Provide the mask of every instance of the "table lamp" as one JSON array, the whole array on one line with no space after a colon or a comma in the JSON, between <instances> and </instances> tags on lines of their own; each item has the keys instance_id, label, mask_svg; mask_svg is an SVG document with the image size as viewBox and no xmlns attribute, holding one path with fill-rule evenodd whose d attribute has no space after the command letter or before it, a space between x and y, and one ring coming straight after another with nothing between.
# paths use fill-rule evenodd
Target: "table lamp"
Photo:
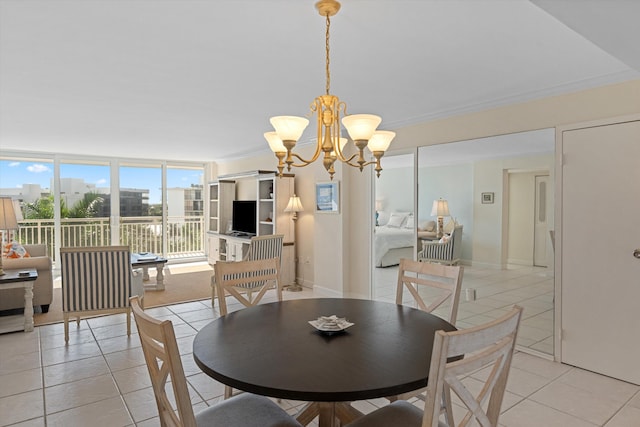
<instances>
[{"instance_id":1,"label":"table lamp","mask_svg":"<svg viewBox=\"0 0 640 427\"><path fill-rule=\"evenodd\" d=\"M8 197L2 197L0 200L0 231L2 231L2 251L4 251L4 243L5 231L18 229L18 225L16 213L12 199ZM5 274L2 267L2 256L0 256L0 276Z\"/></svg>"},{"instance_id":2,"label":"table lamp","mask_svg":"<svg viewBox=\"0 0 640 427\"><path fill-rule=\"evenodd\" d=\"M285 209L284 211L287 212L293 212L292 218L294 221L297 220L297 212L301 212L304 210L301 201L299 197L294 194L290 198L288 204Z\"/></svg>"},{"instance_id":3,"label":"table lamp","mask_svg":"<svg viewBox=\"0 0 640 427\"><path fill-rule=\"evenodd\" d=\"M437 238L442 238L443 234L443 216L450 216L447 200L443 200L442 198L437 199L439 200L434 200L432 207L431 216L437 216Z\"/></svg>"}]
</instances>

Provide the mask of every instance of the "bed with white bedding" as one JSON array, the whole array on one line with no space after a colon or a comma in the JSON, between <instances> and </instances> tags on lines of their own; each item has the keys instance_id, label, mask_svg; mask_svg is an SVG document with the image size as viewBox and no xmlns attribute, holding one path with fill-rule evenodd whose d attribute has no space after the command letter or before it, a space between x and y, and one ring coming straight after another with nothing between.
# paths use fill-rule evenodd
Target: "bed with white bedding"
<instances>
[{"instance_id":1,"label":"bed with white bedding","mask_svg":"<svg viewBox=\"0 0 640 427\"><path fill-rule=\"evenodd\" d=\"M376 267L386 267L399 264L400 258L408 258L413 259L413 255L415 240L413 228L404 228L390 227L386 225L376 227L374 235L374 262Z\"/></svg>"},{"instance_id":2,"label":"bed with white bedding","mask_svg":"<svg viewBox=\"0 0 640 427\"><path fill-rule=\"evenodd\" d=\"M417 243L414 228L414 218L412 213L406 212L394 212L392 213L380 212L378 218L379 226L375 226L374 241L374 265L377 267L387 267L399 264L400 258L414 259L414 247ZM417 234L417 238L435 238L435 221L424 221L418 225Z\"/></svg>"}]
</instances>

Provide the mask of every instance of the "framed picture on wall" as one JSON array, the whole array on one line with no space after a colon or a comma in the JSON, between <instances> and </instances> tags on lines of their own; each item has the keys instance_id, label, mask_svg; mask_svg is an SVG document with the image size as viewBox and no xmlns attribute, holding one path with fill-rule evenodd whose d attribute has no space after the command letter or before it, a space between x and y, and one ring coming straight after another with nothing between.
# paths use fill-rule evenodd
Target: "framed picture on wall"
<instances>
[{"instance_id":1,"label":"framed picture on wall","mask_svg":"<svg viewBox=\"0 0 640 427\"><path fill-rule=\"evenodd\" d=\"M481 203L484 204L493 204L494 202L494 192L484 192L482 193L481 194Z\"/></svg>"},{"instance_id":2,"label":"framed picture on wall","mask_svg":"<svg viewBox=\"0 0 640 427\"><path fill-rule=\"evenodd\" d=\"M339 191L339 182L318 182L316 185L316 213L339 213L340 202Z\"/></svg>"}]
</instances>

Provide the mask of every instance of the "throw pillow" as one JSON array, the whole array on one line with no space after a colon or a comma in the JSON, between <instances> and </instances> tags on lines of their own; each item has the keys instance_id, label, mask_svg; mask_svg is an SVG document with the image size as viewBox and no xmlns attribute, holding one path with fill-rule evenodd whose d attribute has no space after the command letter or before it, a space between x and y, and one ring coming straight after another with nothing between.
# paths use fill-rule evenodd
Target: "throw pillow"
<instances>
[{"instance_id":1,"label":"throw pillow","mask_svg":"<svg viewBox=\"0 0 640 427\"><path fill-rule=\"evenodd\" d=\"M457 224L457 223L455 219L456 218L450 217L448 222L443 226L443 232L449 234L451 234Z\"/></svg>"},{"instance_id":2,"label":"throw pillow","mask_svg":"<svg viewBox=\"0 0 640 427\"><path fill-rule=\"evenodd\" d=\"M406 214L392 213L387 224L387 227L396 228L400 228L403 224L406 218Z\"/></svg>"},{"instance_id":3,"label":"throw pillow","mask_svg":"<svg viewBox=\"0 0 640 427\"><path fill-rule=\"evenodd\" d=\"M432 220L427 220L429 221L423 221L420 225L419 230L424 231L431 232L436 231L436 222Z\"/></svg>"},{"instance_id":4,"label":"throw pillow","mask_svg":"<svg viewBox=\"0 0 640 427\"><path fill-rule=\"evenodd\" d=\"M15 241L10 243L5 246L5 253L2 254L7 258L26 258L31 256L29 254L24 247Z\"/></svg>"}]
</instances>

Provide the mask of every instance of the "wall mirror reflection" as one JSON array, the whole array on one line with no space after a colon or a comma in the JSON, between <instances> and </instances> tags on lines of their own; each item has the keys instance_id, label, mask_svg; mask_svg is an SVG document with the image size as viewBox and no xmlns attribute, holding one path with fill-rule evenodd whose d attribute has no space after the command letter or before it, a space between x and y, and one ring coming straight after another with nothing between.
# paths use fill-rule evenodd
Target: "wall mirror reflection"
<instances>
[{"instance_id":1,"label":"wall mirror reflection","mask_svg":"<svg viewBox=\"0 0 640 427\"><path fill-rule=\"evenodd\" d=\"M373 236L373 253L372 292L373 298L391 302L395 301L397 274L397 268L400 258L414 259L416 240L415 236L414 193L414 170L415 157L414 153L404 154L386 155L384 159L384 170L380 177L374 180L375 208L375 224Z\"/></svg>"},{"instance_id":2,"label":"wall mirror reflection","mask_svg":"<svg viewBox=\"0 0 640 427\"><path fill-rule=\"evenodd\" d=\"M414 233L416 256L426 261L465 266L457 326L469 327L499 316L516 303L525 308L518 344L520 348L553 355L554 308L553 249L551 237L553 233L555 138L554 128L444 144L420 147L417 154L417 195ZM374 298L392 301L395 296L387 290L395 287L397 265L374 269ZM413 192L407 188L413 181L413 166L406 173L405 184L394 183L395 194L406 188L406 197L413 201ZM454 243L453 251L442 260L434 248L450 240ZM376 182L376 198L385 184Z\"/></svg>"}]
</instances>

